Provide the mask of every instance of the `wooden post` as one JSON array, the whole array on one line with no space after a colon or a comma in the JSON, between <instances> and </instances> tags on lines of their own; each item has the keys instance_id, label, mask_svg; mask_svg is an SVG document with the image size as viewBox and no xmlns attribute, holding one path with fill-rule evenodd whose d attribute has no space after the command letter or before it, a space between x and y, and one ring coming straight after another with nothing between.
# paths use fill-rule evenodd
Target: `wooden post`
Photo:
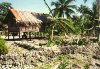
<instances>
[{"instance_id":1,"label":"wooden post","mask_svg":"<svg viewBox=\"0 0 100 69\"><path fill-rule=\"evenodd\" d=\"M31 42L31 32L29 32L29 37Z\"/></svg>"},{"instance_id":2,"label":"wooden post","mask_svg":"<svg viewBox=\"0 0 100 69\"><path fill-rule=\"evenodd\" d=\"M14 31L13 33L13 41L14 39Z\"/></svg>"},{"instance_id":3,"label":"wooden post","mask_svg":"<svg viewBox=\"0 0 100 69\"><path fill-rule=\"evenodd\" d=\"M100 0L95 0L97 1L97 5L98 17L98 25L99 23L98 27L99 25L98 30L99 28L98 33L98 40L100 43Z\"/></svg>"},{"instance_id":4,"label":"wooden post","mask_svg":"<svg viewBox=\"0 0 100 69\"><path fill-rule=\"evenodd\" d=\"M20 38L20 30L19 32L19 40Z\"/></svg>"},{"instance_id":5,"label":"wooden post","mask_svg":"<svg viewBox=\"0 0 100 69\"><path fill-rule=\"evenodd\" d=\"M35 37L37 37L37 32L35 32Z\"/></svg>"},{"instance_id":6,"label":"wooden post","mask_svg":"<svg viewBox=\"0 0 100 69\"><path fill-rule=\"evenodd\" d=\"M51 29L50 40L52 41L54 37L54 26L52 26Z\"/></svg>"},{"instance_id":7,"label":"wooden post","mask_svg":"<svg viewBox=\"0 0 100 69\"><path fill-rule=\"evenodd\" d=\"M9 30L8 32L8 41L9 39Z\"/></svg>"}]
</instances>

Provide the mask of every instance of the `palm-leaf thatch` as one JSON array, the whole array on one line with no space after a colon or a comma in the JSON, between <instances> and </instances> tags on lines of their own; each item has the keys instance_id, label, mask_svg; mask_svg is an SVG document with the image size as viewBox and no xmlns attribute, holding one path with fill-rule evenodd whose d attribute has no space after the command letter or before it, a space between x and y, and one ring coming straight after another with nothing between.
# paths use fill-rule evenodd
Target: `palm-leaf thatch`
<instances>
[{"instance_id":1,"label":"palm-leaf thatch","mask_svg":"<svg viewBox=\"0 0 100 69\"><path fill-rule=\"evenodd\" d=\"M23 11L11 9L12 10L9 10L7 15L5 19L4 18L4 23L7 24L8 28L7 26L8 30L9 31L14 32L18 31L27 32L31 31L32 32L38 32L36 31L40 32L39 31L44 29L44 26L43 26L46 22L47 24L47 20L48 21L46 16L43 14L33 12L27 11Z\"/></svg>"}]
</instances>

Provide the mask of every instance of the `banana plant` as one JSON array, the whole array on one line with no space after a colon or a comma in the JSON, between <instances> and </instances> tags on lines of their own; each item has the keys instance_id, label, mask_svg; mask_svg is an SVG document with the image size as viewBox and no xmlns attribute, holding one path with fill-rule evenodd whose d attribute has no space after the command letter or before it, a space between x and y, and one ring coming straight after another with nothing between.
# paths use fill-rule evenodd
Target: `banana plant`
<instances>
[{"instance_id":1,"label":"banana plant","mask_svg":"<svg viewBox=\"0 0 100 69\"><path fill-rule=\"evenodd\" d=\"M68 32L68 30L75 32L74 31L74 27L70 24L70 20L65 19L61 17L57 17L53 16L53 13L51 9L47 3L46 0L44 0L45 5L47 6L49 10L52 17L51 20L52 22L50 28L51 32L50 30L50 39L52 42L54 35L54 31L55 27L59 27L63 32ZM64 0L60 0L62 1ZM70 0L68 0L68 1L69 1Z\"/></svg>"}]
</instances>

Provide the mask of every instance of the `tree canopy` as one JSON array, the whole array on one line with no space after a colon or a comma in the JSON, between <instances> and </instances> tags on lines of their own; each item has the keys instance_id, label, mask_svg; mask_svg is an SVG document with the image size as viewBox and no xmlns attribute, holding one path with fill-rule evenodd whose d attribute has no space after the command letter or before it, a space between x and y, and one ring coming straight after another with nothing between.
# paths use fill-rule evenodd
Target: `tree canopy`
<instances>
[{"instance_id":1,"label":"tree canopy","mask_svg":"<svg viewBox=\"0 0 100 69\"><path fill-rule=\"evenodd\" d=\"M1 4L0 2L0 21L2 21L6 15L8 10L12 8L13 8L11 3L6 2L2 2Z\"/></svg>"},{"instance_id":2,"label":"tree canopy","mask_svg":"<svg viewBox=\"0 0 100 69\"><path fill-rule=\"evenodd\" d=\"M54 1L50 4L56 8L52 9L53 13L53 15L58 17L62 17L67 16L65 17L70 17L73 12L74 14L74 10L76 7L77 6L72 4L72 2L75 0L59 0L55 1L54 3Z\"/></svg>"}]
</instances>

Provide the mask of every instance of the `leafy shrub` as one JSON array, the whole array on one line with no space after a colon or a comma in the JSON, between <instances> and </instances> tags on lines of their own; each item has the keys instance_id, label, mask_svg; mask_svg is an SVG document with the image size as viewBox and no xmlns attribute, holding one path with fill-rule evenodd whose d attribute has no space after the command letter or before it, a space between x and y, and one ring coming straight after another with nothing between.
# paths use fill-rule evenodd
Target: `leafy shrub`
<instances>
[{"instance_id":1,"label":"leafy shrub","mask_svg":"<svg viewBox=\"0 0 100 69\"><path fill-rule=\"evenodd\" d=\"M54 42L55 41L48 40L47 45L49 47L55 45Z\"/></svg>"},{"instance_id":2,"label":"leafy shrub","mask_svg":"<svg viewBox=\"0 0 100 69\"><path fill-rule=\"evenodd\" d=\"M61 38L55 38L55 39L51 41L49 40L47 44L47 46L59 45L62 45L63 43L63 39Z\"/></svg>"},{"instance_id":3,"label":"leafy shrub","mask_svg":"<svg viewBox=\"0 0 100 69\"><path fill-rule=\"evenodd\" d=\"M3 54L7 54L8 53L8 49L5 44L7 42L1 38L0 39L0 55Z\"/></svg>"},{"instance_id":4,"label":"leafy shrub","mask_svg":"<svg viewBox=\"0 0 100 69\"><path fill-rule=\"evenodd\" d=\"M68 66L68 60L67 56L60 56L59 59L61 62L61 63L58 67L58 69L66 69L66 66Z\"/></svg>"},{"instance_id":5,"label":"leafy shrub","mask_svg":"<svg viewBox=\"0 0 100 69\"><path fill-rule=\"evenodd\" d=\"M89 64L86 64L84 67L84 69L89 69Z\"/></svg>"},{"instance_id":6,"label":"leafy shrub","mask_svg":"<svg viewBox=\"0 0 100 69\"><path fill-rule=\"evenodd\" d=\"M85 39L74 39L72 43L74 45L86 45L87 43Z\"/></svg>"},{"instance_id":7,"label":"leafy shrub","mask_svg":"<svg viewBox=\"0 0 100 69\"><path fill-rule=\"evenodd\" d=\"M54 39L55 44L58 45L62 45L63 41L63 39L61 38L58 38Z\"/></svg>"}]
</instances>

